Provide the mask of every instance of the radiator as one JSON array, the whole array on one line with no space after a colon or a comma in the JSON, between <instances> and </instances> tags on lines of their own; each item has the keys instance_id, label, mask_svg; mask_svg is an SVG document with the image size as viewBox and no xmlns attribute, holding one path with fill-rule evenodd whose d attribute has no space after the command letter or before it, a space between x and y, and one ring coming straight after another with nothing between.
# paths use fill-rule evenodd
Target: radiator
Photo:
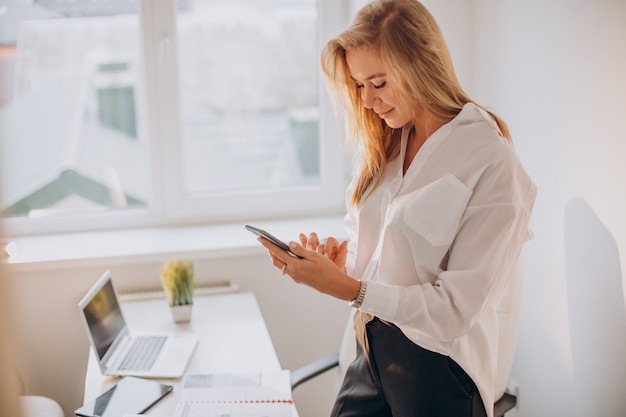
<instances>
[{"instance_id":1,"label":"radiator","mask_svg":"<svg viewBox=\"0 0 626 417\"><path fill-rule=\"evenodd\" d=\"M120 300L125 301L143 300L152 299L164 298L166 297L162 287L159 285L125 289L118 290L118 294ZM228 293L236 292L239 289L237 285L227 280L223 280L217 281L194 282L194 295L206 295Z\"/></svg>"}]
</instances>

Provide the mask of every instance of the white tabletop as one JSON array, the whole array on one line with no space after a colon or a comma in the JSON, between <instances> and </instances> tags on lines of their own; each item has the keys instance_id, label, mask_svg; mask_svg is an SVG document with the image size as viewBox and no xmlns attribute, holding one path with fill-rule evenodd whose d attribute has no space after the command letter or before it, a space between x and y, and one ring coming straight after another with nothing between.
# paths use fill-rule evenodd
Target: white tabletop
<instances>
[{"instance_id":1,"label":"white tabletop","mask_svg":"<svg viewBox=\"0 0 626 417\"><path fill-rule=\"evenodd\" d=\"M166 299L126 302L122 303L121 307L131 332L176 332L193 333L200 339L187 369L186 373L253 372L268 372L279 371L281 367L265 323L253 293L239 293L204 296L195 296L191 321L183 324L174 323ZM84 400L88 401L96 397L115 383L118 379L102 375L96 361L95 354L91 351L86 375ZM180 379L160 380L174 386L174 391L149 410L147 414L157 416L171 416L177 402L181 383Z\"/></svg>"}]
</instances>

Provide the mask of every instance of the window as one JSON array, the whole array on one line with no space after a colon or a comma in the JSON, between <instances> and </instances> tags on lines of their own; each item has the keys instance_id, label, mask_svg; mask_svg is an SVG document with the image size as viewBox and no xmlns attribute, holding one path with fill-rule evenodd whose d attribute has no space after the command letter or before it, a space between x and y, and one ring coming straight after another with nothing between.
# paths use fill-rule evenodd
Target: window
<instances>
[{"instance_id":1,"label":"window","mask_svg":"<svg viewBox=\"0 0 626 417\"><path fill-rule=\"evenodd\" d=\"M331 213L342 209L345 163L334 117L319 70L320 41L339 30L347 15L343 2L324 0L83 0L38 0L0 9L0 25L14 29L0 33L0 162L2 193L0 207L8 233L31 233L203 222L217 222Z\"/></svg>"}]
</instances>

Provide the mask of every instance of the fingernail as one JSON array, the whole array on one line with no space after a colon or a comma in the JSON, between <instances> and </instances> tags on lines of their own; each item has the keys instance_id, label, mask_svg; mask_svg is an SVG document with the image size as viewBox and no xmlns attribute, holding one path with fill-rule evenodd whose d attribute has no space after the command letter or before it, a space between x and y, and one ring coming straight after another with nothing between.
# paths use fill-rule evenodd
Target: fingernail
<instances>
[{"instance_id":1,"label":"fingernail","mask_svg":"<svg viewBox=\"0 0 626 417\"><path fill-rule=\"evenodd\" d=\"M291 249L295 249L297 246L297 244L296 243L292 241L289 245Z\"/></svg>"}]
</instances>

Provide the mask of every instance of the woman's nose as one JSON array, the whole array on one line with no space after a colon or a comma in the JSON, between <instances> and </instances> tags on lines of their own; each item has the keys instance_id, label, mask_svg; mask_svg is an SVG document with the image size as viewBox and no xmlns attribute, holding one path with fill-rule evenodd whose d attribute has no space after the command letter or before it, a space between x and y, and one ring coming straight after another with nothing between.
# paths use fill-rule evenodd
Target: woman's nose
<instances>
[{"instance_id":1,"label":"woman's nose","mask_svg":"<svg viewBox=\"0 0 626 417\"><path fill-rule=\"evenodd\" d=\"M373 108L375 101L377 97L374 89L366 85L362 87L362 98L364 105L367 109L369 109Z\"/></svg>"}]
</instances>

